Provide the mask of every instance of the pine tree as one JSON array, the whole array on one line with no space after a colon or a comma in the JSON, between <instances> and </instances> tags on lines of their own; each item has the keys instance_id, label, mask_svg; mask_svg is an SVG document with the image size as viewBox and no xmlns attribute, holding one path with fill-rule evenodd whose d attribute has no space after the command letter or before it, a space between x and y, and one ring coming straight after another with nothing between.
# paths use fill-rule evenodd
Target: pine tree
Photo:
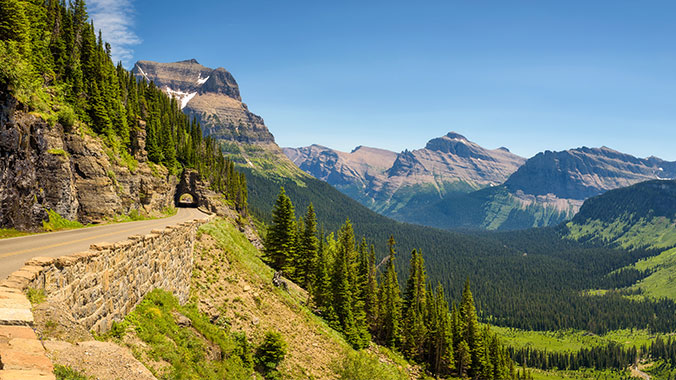
<instances>
[{"instance_id":1,"label":"pine tree","mask_svg":"<svg viewBox=\"0 0 676 380\"><path fill-rule=\"evenodd\" d=\"M395 268L395 240L391 235L388 242L389 250L389 256L386 271L381 282L379 290L379 326L378 330L380 341L391 347L398 347L401 341L401 298L399 285Z\"/></svg>"},{"instance_id":2,"label":"pine tree","mask_svg":"<svg viewBox=\"0 0 676 380\"><path fill-rule=\"evenodd\" d=\"M16 41L20 52L24 57L28 57L30 53L30 27L28 19L26 16L23 2L16 0L4 0L0 2L0 41Z\"/></svg>"},{"instance_id":3,"label":"pine tree","mask_svg":"<svg viewBox=\"0 0 676 380\"><path fill-rule=\"evenodd\" d=\"M264 251L266 261L271 264L272 267L285 273L290 272L290 260L295 254L296 237L295 216L293 204L285 192L284 188L281 186L277 200L272 212L272 223L269 228L264 243L265 248Z\"/></svg>"},{"instance_id":4,"label":"pine tree","mask_svg":"<svg viewBox=\"0 0 676 380\"><path fill-rule=\"evenodd\" d=\"M356 266L355 241L353 229L349 220L347 220L340 230L338 236L334 266L332 274L332 285L333 303L338 320L342 330L345 334L348 342L356 348L361 348L364 344L362 331L361 333L363 321L358 322L363 313L363 307L355 293L356 287Z\"/></svg>"},{"instance_id":5,"label":"pine tree","mask_svg":"<svg viewBox=\"0 0 676 380\"><path fill-rule=\"evenodd\" d=\"M424 322L426 318L426 290L427 282L422 255L414 249L411 254L409 274L406 287L403 303L403 352L410 357L418 359L422 359L422 353L426 331L426 327Z\"/></svg>"},{"instance_id":6,"label":"pine tree","mask_svg":"<svg viewBox=\"0 0 676 380\"><path fill-rule=\"evenodd\" d=\"M465 283L460 306L460 318L463 324L462 339L467 343L471 353L471 363L469 367L469 376L476 376L480 374L484 358L483 349L484 351L483 341L481 338L473 297L471 292L469 278Z\"/></svg>"},{"instance_id":7,"label":"pine tree","mask_svg":"<svg viewBox=\"0 0 676 380\"><path fill-rule=\"evenodd\" d=\"M367 277L364 290L364 308L365 310L367 323L371 332L374 333L377 327L378 315L378 284L375 263L375 248L372 244L369 249L368 262L368 266Z\"/></svg>"},{"instance_id":8,"label":"pine tree","mask_svg":"<svg viewBox=\"0 0 676 380\"><path fill-rule=\"evenodd\" d=\"M436 375L449 375L455 367L453 347L452 325L448 309L448 305L444 293L443 287L438 283L436 292L428 291L426 295L426 305L428 309L425 322L426 322L427 334L425 343L426 353L426 360L430 366L430 370Z\"/></svg>"},{"instance_id":9,"label":"pine tree","mask_svg":"<svg viewBox=\"0 0 676 380\"><path fill-rule=\"evenodd\" d=\"M317 226L316 217L312 203L308 207L304 218L305 222L300 241L301 252L298 255L298 279L301 286L307 289L308 286L314 282L314 276L316 272L317 258L319 246L319 242L317 236Z\"/></svg>"}]
</instances>

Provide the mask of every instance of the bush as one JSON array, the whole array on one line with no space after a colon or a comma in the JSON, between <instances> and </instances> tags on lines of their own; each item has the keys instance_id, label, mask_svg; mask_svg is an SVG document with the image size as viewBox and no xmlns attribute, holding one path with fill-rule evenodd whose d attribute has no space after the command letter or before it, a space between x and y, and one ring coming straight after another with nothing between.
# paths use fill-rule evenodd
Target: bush
<instances>
[{"instance_id":1,"label":"bush","mask_svg":"<svg viewBox=\"0 0 676 380\"><path fill-rule=\"evenodd\" d=\"M45 301L46 299L46 295L44 289L40 289L30 288L26 290L26 295L29 301L32 305L36 305L41 303Z\"/></svg>"},{"instance_id":2,"label":"bush","mask_svg":"<svg viewBox=\"0 0 676 380\"><path fill-rule=\"evenodd\" d=\"M54 367L54 374L57 380L88 380L89 378L85 375L75 370L70 367L56 364Z\"/></svg>"},{"instance_id":3,"label":"bush","mask_svg":"<svg viewBox=\"0 0 676 380\"><path fill-rule=\"evenodd\" d=\"M71 131L76 119L75 113L71 107L67 106L62 106L62 108L57 112L58 122L65 128L63 129L67 131Z\"/></svg>"},{"instance_id":4,"label":"bush","mask_svg":"<svg viewBox=\"0 0 676 380\"><path fill-rule=\"evenodd\" d=\"M55 231L65 229L81 228L83 226L80 222L76 221L72 221L65 218L56 212L48 209L47 212L49 217L49 221L43 221L43 229L46 231Z\"/></svg>"},{"instance_id":5,"label":"bush","mask_svg":"<svg viewBox=\"0 0 676 380\"><path fill-rule=\"evenodd\" d=\"M264 341L258 348L256 354L256 363L267 379L274 379L281 378L276 368L286 355L286 344L280 333L270 331L266 333Z\"/></svg>"},{"instance_id":6,"label":"bush","mask_svg":"<svg viewBox=\"0 0 676 380\"><path fill-rule=\"evenodd\" d=\"M344 358L342 362L337 365L337 371L340 380L369 380L373 379L386 380L400 380L409 379L406 375L391 365L380 363L376 357L369 355L362 351L352 353L348 353Z\"/></svg>"}]
</instances>

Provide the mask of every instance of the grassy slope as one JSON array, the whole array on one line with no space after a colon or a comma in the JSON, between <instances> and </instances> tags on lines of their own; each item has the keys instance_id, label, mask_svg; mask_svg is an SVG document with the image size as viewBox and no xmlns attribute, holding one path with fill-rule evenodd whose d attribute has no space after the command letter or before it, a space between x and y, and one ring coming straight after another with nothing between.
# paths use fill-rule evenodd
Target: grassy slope
<instances>
[{"instance_id":1,"label":"grassy slope","mask_svg":"<svg viewBox=\"0 0 676 380\"><path fill-rule=\"evenodd\" d=\"M579 214L567 225L569 238L580 241L585 240L597 241L603 244L618 246L627 249L647 249L662 250L661 254L640 261L627 267L653 272L648 276L635 284L628 289L641 291L643 296L655 298L667 298L676 299L676 249L670 249L676 246L676 181L648 181L628 187L607 192L603 195L589 199L582 207Z\"/></svg>"},{"instance_id":2,"label":"grassy slope","mask_svg":"<svg viewBox=\"0 0 676 380\"><path fill-rule=\"evenodd\" d=\"M191 296L187 305L181 305L170 293L157 289L147 295L141 303L119 324L103 337L129 347L137 358L160 379L241 379L262 378L259 374L252 378L253 369L247 364L247 358L255 360L255 350L269 330L280 332L287 345L287 355L278 368L283 379L337 379L340 366L347 356L356 352L345 342L342 335L331 328L305 306L308 293L289 281L289 290L285 291L272 285L273 270L261 261L259 252L235 224L227 220L216 220L200 228L194 250L194 267L191 283ZM381 347L374 345L363 353L388 375L387 379L410 378L408 372L418 373L419 369L410 366L401 356ZM180 320L190 319L190 326L180 325Z\"/></svg>"},{"instance_id":3,"label":"grassy slope","mask_svg":"<svg viewBox=\"0 0 676 380\"><path fill-rule=\"evenodd\" d=\"M643 295L656 298L668 298L676 300L676 248L663 252L659 255L638 262L632 266L639 270L650 270L652 273L647 277L633 285L630 289L634 290L639 289Z\"/></svg>"},{"instance_id":4,"label":"grassy slope","mask_svg":"<svg viewBox=\"0 0 676 380\"><path fill-rule=\"evenodd\" d=\"M555 352L576 351L583 348L588 348L594 346L603 345L612 342L638 347L649 342L656 337L645 330L616 330L600 336L586 332L577 330L543 331L528 331L517 329L494 326L490 328L499 335L507 345L517 348L530 348Z\"/></svg>"},{"instance_id":5,"label":"grassy slope","mask_svg":"<svg viewBox=\"0 0 676 380\"><path fill-rule=\"evenodd\" d=\"M261 261L260 253L231 222L221 220L207 224L200 229L201 234L195 248L195 269L193 275L193 298L204 312L236 331L245 332L255 345L261 342L266 331L272 330L280 332L288 344L288 355L281 365L281 371L284 379L327 379L336 378L336 365L347 353L354 352L346 343L341 334L332 329L320 318L315 315L305 306L308 296L304 290L289 282L289 292L272 285L273 270ZM398 366L409 367L400 357L379 347L373 347L372 351L384 361Z\"/></svg>"}]
</instances>

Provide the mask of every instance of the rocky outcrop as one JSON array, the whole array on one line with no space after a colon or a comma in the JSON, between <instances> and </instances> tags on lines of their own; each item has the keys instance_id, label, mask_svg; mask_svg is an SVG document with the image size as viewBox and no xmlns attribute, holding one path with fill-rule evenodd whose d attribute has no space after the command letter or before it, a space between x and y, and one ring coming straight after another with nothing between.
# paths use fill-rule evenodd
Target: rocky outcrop
<instances>
[{"instance_id":1,"label":"rocky outcrop","mask_svg":"<svg viewBox=\"0 0 676 380\"><path fill-rule=\"evenodd\" d=\"M157 213L174 204L174 193L177 179L164 169L146 162L145 133L141 124L132 134L135 157L140 161L136 168L125 165L122 160L106 148L99 138L93 137L76 127L71 131L67 131L58 123L50 125L37 116L24 112L6 92L0 91L0 227L11 227L21 229L38 229L47 218L47 210L53 210L68 219L87 223L96 222L135 210L147 214Z\"/></svg>"},{"instance_id":2,"label":"rocky outcrop","mask_svg":"<svg viewBox=\"0 0 676 380\"><path fill-rule=\"evenodd\" d=\"M231 211L226 205L224 196L212 190L209 183L201 178L200 174L196 170L190 169L185 169L181 176L176 189L176 202L178 203L180 197L184 194L190 194L194 201L194 207L199 207L211 213L221 216L230 215Z\"/></svg>"},{"instance_id":3,"label":"rocky outcrop","mask_svg":"<svg viewBox=\"0 0 676 380\"><path fill-rule=\"evenodd\" d=\"M171 63L161 63L149 61L138 61L132 70L138 78L154 82L156 86L177 99L182 109L191 119L195 117L201 124L204 134L220 139L250 144L274 143L274 138L265 125L262 118L250 112L246 104L242 103L238 85L233 76L226 70L222 68L212 69L201 65L193 59Z\"/></svg>"},{"instance_id":4,"label":"rocky outcrop","mask_svg":"<svg viewBox=\"0 0 676 380\"><path fill-rule=\"evenodd\" d=\"M606 147L596 148L583 147L559 152L546 151L538 154L529 160L504 183L513 194L519 192L536 196L549 194L561 199L568 199L580 201L603 193L609 190L632 185L639 182L655 179L669 179L676 178L676 162L669 162L653 157L643 159L619 152Z\"/></svg>"}]
</instances>

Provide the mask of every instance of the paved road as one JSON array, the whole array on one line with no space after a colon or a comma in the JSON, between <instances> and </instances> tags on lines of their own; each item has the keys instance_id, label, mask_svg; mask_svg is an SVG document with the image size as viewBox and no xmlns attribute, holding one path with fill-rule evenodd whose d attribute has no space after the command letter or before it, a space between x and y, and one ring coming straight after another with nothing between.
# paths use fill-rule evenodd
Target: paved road
<instances>
[{"instance_id":1,"label":"paved road","mask_svg":"<svg viewBox=\"0 0 676 380\"><path fill-rule=\"evenodd\" d=\"M88 250L90 244L105 242L111 243L124 240L131 235L146 234L155 229L161 229L167 226L198 218L202 218L207 215L194 208L178 208L176 215L161 219L149 220L112 224L58 232L46 233L7 239L0 239L0 280L4 280L13 272L23 266L25 262L34 257L40 256L45 257L56 257Z\"/></svg>"}]
</instances>

